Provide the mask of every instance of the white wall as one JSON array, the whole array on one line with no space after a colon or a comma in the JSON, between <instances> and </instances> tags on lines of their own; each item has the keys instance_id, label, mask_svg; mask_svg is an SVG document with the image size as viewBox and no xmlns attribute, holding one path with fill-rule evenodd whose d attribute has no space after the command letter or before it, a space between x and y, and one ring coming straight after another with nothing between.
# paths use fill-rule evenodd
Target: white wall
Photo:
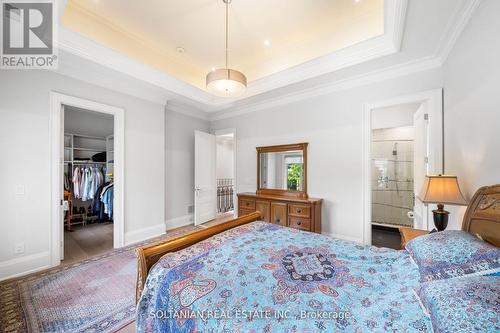
<instances>
[{"instance_id":1,"label":"white wall","mask_svg":"<svg viewBox=\"0 0 500 333\"><path fill-rule=\"evenodd\" d=\"M166 151L166 190L165 212L167 229L171 229L186 224L192 223L192 213L189 212L189 207L194 204L194 130L210 132L210 123L206 120L196 118L179 113L167 110L166 115L165 141Z\"/></svg>"},{"instance_id":2,"label":"white wall","mask_svg":"<svg viewBox=\"0 0 500 333\"><path fill-rule=\"evenodd\" d=\"M413 124L413 118L414 114L420 106L420 103L416 103L414 104L407 104L382 108L374 109L372 112L372 121L371 128L375 130L376 129L391 128L395 127L412 126Z\"/></svg>"},{"instance_id":3,"label":"white wall","mask_svg":"<svg viewBox=\"0 0 500 333\"><path fill-rule=\"evenodd\" d=\"M485 0L479 7L465 29L444 65L445 121L445 169L446 173L458 175L464 195L469 199L479 187L486 185L500 184L500 65L500 44L499 40L500 22L498 15L500 11L500 0ZM459 228L465 208L446 206L451 213L450 218L450 228Z\"/></svg>"},{"instance_id":4,"label":"white wall","mask_svg":"<svg viewBox=\"0 0 500 333\"><path fill-rule=\"evenodd\" d=\"M164 110L163 106L112 91L60 75L50 71L27 70L23 71L0 71L0 78L0 236L0 278L46 266L49 262L50 197L49 142L49 91L55 91L125 108L125 185L124 189L125 227L125 241L133 241L156 235L164 231L165 174L164 169ZM19 243L25 243L25 254L14 254L14 246Z\"/></svg>"},{"instance_id":5,"label":"white wall","mask_svg":"<svg viewBox=\"0 0 500 333\"><path fill-rule=\"evenodd\" d=\"M216 175L217 179L232 179L234 176L234 139L225 137L217 136L216 139L217 148L216 149Z\"/></svg>"},{"instance_id":6,"label":"white wall","mask_svg":"<svg viewBox=\"0 0 500 333\"><path fill-rule=\"evenodd\" d=\"M213 129L237 128L237 192L256 191L256 147L261 146L302 142L309 142L308 153L308 191L310 196L323 198L322 231L343 238L361 241L363 232L362 201L363 194L362 185L362 104L425 90L441 88L442 84L442 71L437 69L391 80L317 97L213 122Z\"/></svg>"}]
</instances>

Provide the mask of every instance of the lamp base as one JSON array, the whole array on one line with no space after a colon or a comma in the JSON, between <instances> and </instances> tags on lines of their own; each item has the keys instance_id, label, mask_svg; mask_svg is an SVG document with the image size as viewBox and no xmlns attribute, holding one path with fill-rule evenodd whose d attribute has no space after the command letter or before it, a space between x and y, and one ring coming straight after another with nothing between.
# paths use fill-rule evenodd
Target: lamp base
<instances>
[{"instance_id":1,"label":"lamp base","mask_svg":"<svg viewBox=\"0 0 500 333\"><path fill-rule=\"evenodd\" d=\"M433 214L434 224L437 230L437 231L441 231L445 230L448 224L449 211L444 210L444 205L442 204L438 204L437 207L439 209L431 211L433 212Z\"/></svg>"}]
</instances>

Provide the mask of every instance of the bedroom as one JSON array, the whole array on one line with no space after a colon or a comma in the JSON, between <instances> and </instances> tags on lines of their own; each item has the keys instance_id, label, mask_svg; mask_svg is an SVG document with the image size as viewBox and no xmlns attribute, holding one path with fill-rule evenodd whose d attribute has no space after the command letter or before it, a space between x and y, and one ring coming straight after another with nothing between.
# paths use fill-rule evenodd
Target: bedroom
<instances>
[{"instance_id":1,"label":"bedroom","mask_svg":"<svg viewBox=\"0 0 500 333\"><path fill-rule=\"evenodd\" d=\"M249 81L241 97L219 97L206 90L206 76L214 68L225 68L225 4L221 0L143 5L132 2L78 0L56 2L54 25L57 32L57 69L0 69L0 149L1 153L0 268L0 288L3 296L0 313L2 331L84 331L92 325L110 324L96 331L139 330L136 312L136 256L134 249L142 242L168 240L220 225L220 220L196 226L195 131L215 134L219 131L234 131L234 210L238 214L238 194L258 191L257 147L307 143L306 192L309 198L321 198L320 214L303 218L310 225L318 221L321 233L335 244L340 240L369 245L371 241L370 144L370 110L374 107L405 103L412 98L429 101L442 115L441 152L440 164L428 173L457 175L459 187L469 205L478 188L500 183L497 134L499 127L500 48L498 41L500 3L494 0L453 0L320 1L312 6L308 0L294 3L234 0L229 4L229 67L242 71ZM115 140L115 160L122 158L121 172L115 169L114 250L84 260L75 265L61 264L59 242L62 224L58 192L58 105L70 105L95 111L116 110L114 132L124 140ZM282 214L280 221L288 221L291 207L303 205L304 198L293 198L294 204L262 200L262 214ZM450 212L447 230L461 230L467 206L446 204L445 209ZM434 202L428 205L427 229L433 229ZM330 14L343 24L329 25ZM301 325L315 324L312 320L302 320ZM270 280L275 271L263 271ZM221 288L210 293L220 298ZM119 319L110 320L108 310ZM424 324L430 327L431 320L423 318ZM306 36L317 38L304 43ZM90 309L81 313L82 305Z\"/></svg>"}]
</instances>

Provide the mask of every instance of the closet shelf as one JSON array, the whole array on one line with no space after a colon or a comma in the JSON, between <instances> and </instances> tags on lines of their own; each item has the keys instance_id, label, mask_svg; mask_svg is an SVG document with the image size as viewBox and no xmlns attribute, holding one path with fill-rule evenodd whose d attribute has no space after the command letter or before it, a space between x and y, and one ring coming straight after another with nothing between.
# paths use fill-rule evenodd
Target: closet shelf
<instances>
[{"instance_id":1,"label":"closet shelf","mask_svg":"<svg viewBox=\"0 0 500 333\"><path fill-rule=\"evenodd\" d=\"M386 162L403 163L413 163L413 161L407 160L394 160L382 158L373 158L372 161L379 161Z\"/></svg>"},{"instance_id":2,"label":"closet shelf","mask_svg":"<svg viewBox=\"0 0 500 333\"><path fill-rule=\"evenodd\" d=\"M86 161L80 160L76 160L74 161L64 161L64 163L79 164L106 164L106 162L102 162Z\"/></svg>"},{"instance_id":3,"label":"closet shelf","mask_svg":"<svg viewBox=\"0 0 500 333\"><path fill-rule=\"evenodd\" d=\"M78 148L76 147L72 149L82 151L100 152L104 152L105 150L105 148L98 149L86 148Z\"/></svg>"},{"instance_id":4,"label":"closet shelf","mask_svg":"<svg viewBox=\"0 0 500 333\"><path fill-rule=\"evenodd\" d=\"M76 137L88 139L99 140L104 140L107 138L103 137L93 136L79 134L71 133L65 133L65 135Z\"/></svg>"}]
</instances>

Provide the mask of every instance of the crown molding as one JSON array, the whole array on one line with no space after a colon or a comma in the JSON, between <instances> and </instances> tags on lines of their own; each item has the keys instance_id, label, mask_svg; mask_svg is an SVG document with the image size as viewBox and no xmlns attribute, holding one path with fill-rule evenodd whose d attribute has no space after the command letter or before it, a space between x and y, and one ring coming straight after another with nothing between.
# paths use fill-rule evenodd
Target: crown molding
<instances>
[{"instance_id":1,"label":"crown molding","mask_svg":"<svg viewBox=\"0 0 500 333\"><path fill-rule=\"evenodd\" d=\"M313 87L287 94L242 106L237 106L216 112L212 113L210 119L213 121L230 118L245 114L283 105L310 98L369 84L374 83L433 69L442 67L453 47L457 41L476 10L483 0L467 0L463 6L457 10L440 42L436 51L433 55L387 68L374 71L349 78ZM405 20L405 16L401 15L407 11L407 0L396 1L399 22L394 22L393 44L400 48L404 31L401 25ZM386 21L386 28L390 28L391 24L391 19Z\"/></svg>"},{"instance_id":2,"label":"crown molding","mask_svg":"<svg viewBox=\"0 0 500 333\"><path fill-rule=\"evenodd\" d=\"M462 8L459 9L454 18L446 30L446 32L443 37L436 52L437 58L438 56L440 60L443 64L447 59L457 41L476 10L482 2L484 0L467 0Z\"/></svg>"},{"instance_id":3,"label":"crown molding","mask_svg":"<svg viewBox=\"0 0 500 333\"><path fill-rule=\"evenodd\" d=\"M218 110L222 110L232 106L235 102L260 94L322 75L359 64L385 56L400 52L406 21L407 4L409 0L385 0L384 5L384 34L380 36L363 41L321 57L316 58L296 66L249 83L244 95L237 99L218 99L213 105Z\"/></svg>"},{"instance_id":4,"label":"crown molding","mask_svg":"<svg viewBox=\"0 0 500 333\"><path fill-rule=\"evenodd\" d=\"M394 15L389 16L385 22L385 32L390 31L388 36L392 36L392 40L394 47L397 51L401 50L402 43L404 32L408 2L408 0L400 0L393 3L394 9ZM389 1L385 1L385 6L389 6ZM386 8L386 12L387 11L391 10Z\"/></svg>"},{"instance_id":5,"label":"crown molding","mask_svg":"<svg viewBox=\"0 0 500 333\"><path fill-rule=\"evenodd\" d=\"M210 120L215 121L234 117L295 102L302 100L359 87L383 81L397 78L432 69L440 68L442 64L439 58L435 57L426 57L417 60L355 76L348 78L339 80L325 84L312 87L299 91L293 92L273 98L240 107L233 108L217 112L211 114Z\"/></svg>"},{"instance_id":6,"label":"crown molding","mask_svg":"<svg viewBox=\"0 0 500 333\"><path fill-rule=\"evenodd\" d=\"M118 72L128 75L169 91L186 97L198 102L211 104L206 102L211 99L211 95L185 82L176 79L171 76L140 62L130 58L118 52L97 43L81 35L63 27L59 27L59 38L56 45L62 50L69 53L94 62L98 64L112 69Z\"/></svg>"},{"instance_id":7,"label":"crown molding","mask_svg":"<svg viewBox=\"0 0 500 333\"><path fill-rule=\"evenodd\" d=\"M210 121L210 116L208 113L193 107L184 104L174 100L168 100L165 106L165 110L182 114L191 117L207 121Z\"/></svg>"},{"instance_id":8,"label":"crown molding","mask_svg":"<svg viewBox=\"0 0 500 333\"><path fill-rule=\"evenodd\" d=\"M136 92L145 99L164 104L167 99L166 110L205 120L212 121L234 117L244 114L282 105L305 99L348 89L440 67L447 58L462 32L482 0L470 0L457 10L444 33L434 55L416 60L325 84L314 86L298 91L287 93L242 105L234 105L238 100L219 99L193 86L175 79L151 67L147 66L61 27L61 36L60 45L63 50L80 57L128 75L135 79L152 84L165 94L165 100L160 93L146 98L145 88ZM384 52L396 52L400 50L404 31L407 7L407 0L386 0L385 5L391 7L394 15L386 18L386 34L336 52L347 60L343 62L337 57L338 69L353 65L355 57L365 57L365 61ZM254 88L256 95L259 87L261 92L272 90L286 81L287 85L291 84L295 76L301 74L302 81L306 79L304 73L312 70L332 72L332 67L326 66L321 70L322 64L312 61L280 73L282 77L272 75L267 78L269 82L261 82ZM77 72L83 70L75 66L61 74L78 78ZM130 94L130 89L126 91L121 87L115 87L115 90ZM387 36L392 36L390 41Z\"/></svg>"},{"instance_id":9,"label":"crown molding","mask_svg":"<svg viewBox=\"0 0 500 333\"><path fill-rule=\"evenodd\" d=\"M61 26L58 43L59 49L95 62L119 72L123 73L199 103L206 105L207 111L215 111L227 108L237 101L311 78L395 53L400 51L406 16L407 0L385 0L384 4L385 8L384 34L339 50L330 54L320 57L249 83L246 93L238 99L229 99L211 95L206 91L185 82L177 79L170 75L122 54Z\"/></svg>"}]
</instances>

